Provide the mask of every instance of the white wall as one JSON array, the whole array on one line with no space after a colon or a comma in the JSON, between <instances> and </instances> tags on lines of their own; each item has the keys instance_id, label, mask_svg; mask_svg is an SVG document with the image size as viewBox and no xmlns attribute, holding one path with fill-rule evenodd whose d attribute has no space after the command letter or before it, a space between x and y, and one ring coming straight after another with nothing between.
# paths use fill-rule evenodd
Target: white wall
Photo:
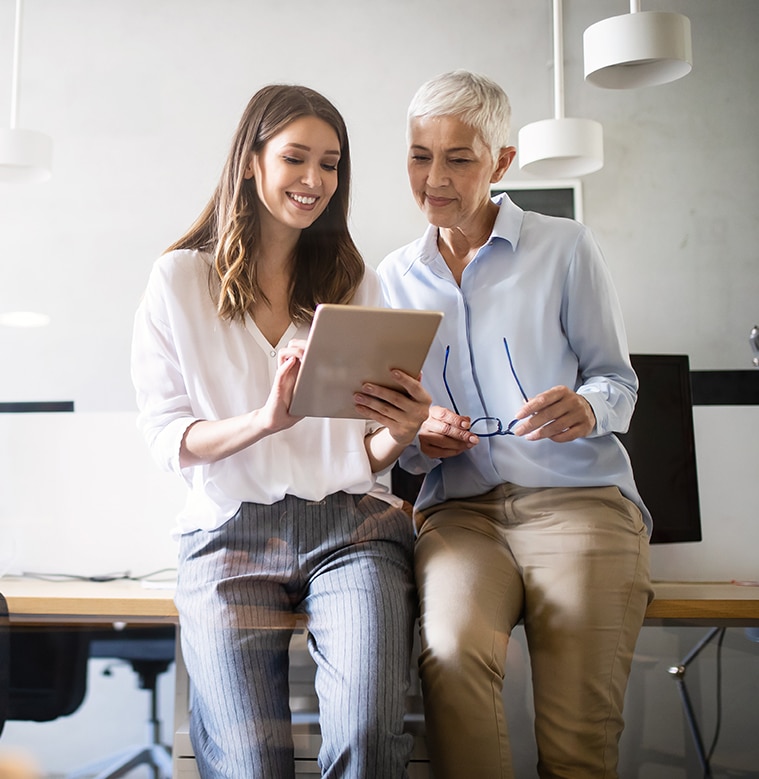
<instances>
[{"instance_id":1,"label":"white wall","mask_svg":"<svg viewBox=\"0 0 759 779\"><path fill-rule=\"evenodd\" d=\"M753 406L697 406L693 408L699 496L702 524L702 541L694 543L659 544L651 546L653 578L661 580L704 581L759 581L759 516L757 512L757 467L759 463L757 436L759 429L759 405Z\"/></svg>"},{"instance_id":2,"label":"white wall","mask_svg":"<svg viewBox=\"0 0 759 779\"><path fill-rule=\"evenodd\" d=\"M177 545L171 535L175 518L185 498L184 483L175 475L158 470L136 428L134 412L92 413L0 414L0 470L5 488L0 492L0 546L7 573L39 572L86 576L128 573L140 577L164 569L176 569Z\"/></svg>"},{"instance_id":3,"label":"white wall","mask_svg":"<svg viewBox=\"0 0 759 779\"><path fill-rule=\"evenodd\" d=\"M35 475L48 472L68 512L77 504L68 485L81 484L84 497L97 496L87 527L107 557L131 523L151 518L150 537L127 567L148 570L174 553L166 534L179 486L153 469L131 425L134 402L128 368L131 318L154 258L192 222L216 183L235 124L251 93L270 81L302 82L329 95L344 113L351 134L354 168L354 234L370 264L423 229L405 180L404 113L413 91L425 78L458 66L487 73L501 81L513 100L513 141L522 125L553 115L549 1L530 0L368 0L272 3L225 0L26 0L20 124L49 133L55 142L53 179L37 187L0 185L0 311L29 308L48 312L54 319L47 330L0 330L0 400L75 400L77 434L53 436L43 418L22 423L37 426L32 439L19 441L17 421L0 427L0 508L23 507L53 538L74 541L82 529L71 517L59 528L40 501ZM602 0L566 0L565 11L566 114L596 119L604 125L606 167L583 180L585 222L593 228L609 262L622 301L632 352L687 352L693 369L749 368L748 332L758 318L759 146L756 142L759 6L754 0L660 0L656 9L685 12L693 25L694 70L679 82L651 89L617 92L588 87L582 80L581 32L590 24L627 7ZM756 459L756 410L695 409L705 543L654 550L654 573L665 578L757 578L752 550L758 549L751 468ZM91 674L92 696L76 715L50 724L9 723L2 742L32 745L49 771L61 771L134 741L141 732L146 703L127 672L121 687ZM644 630L631 693L636 718L627 735L630 776L684 779L686 769L646 760L647 750L692 756L673 684L663 680L667 665L685 653L701 631ZM726 651L726 722L720 744L742 768L758 766L756 697L754 646L733 630ZM0 0L0 120L9 105L13 0ZM512 683L524 708L514 707L518 762L531 765L524 670L515 651ZM102 519L98 506L118 503L128 489L130 510ZM31 559L37 565L76 566L70 546L66 556ZM118 734L94 727L103 720L118 721ZM707 724L714 720L711 697L701 710ZM505 181L524 179L515 166ZM107 567L122 568L122 559L110 558ZM91 434L97 449L82 447Z\"/></svg>"}]
</instances>

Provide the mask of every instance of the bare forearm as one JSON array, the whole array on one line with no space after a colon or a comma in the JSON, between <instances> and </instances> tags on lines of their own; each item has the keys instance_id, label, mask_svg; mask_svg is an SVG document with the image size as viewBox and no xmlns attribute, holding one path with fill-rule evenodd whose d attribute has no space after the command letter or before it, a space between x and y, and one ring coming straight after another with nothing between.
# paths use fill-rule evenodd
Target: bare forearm
<instances>
[{"instance_id":1,"label":"bare forearm","mask_svg":"<svg viewBox=\"0 0 759 779\"><path fill-rule=\"evenodd\" d=\"M270 434L293 426L300 418L289 415L289 406L299 363L299 356L303 350L301 343L292 341L287 348L280 350L278 367L270 393L264 406L251 412L220 420L200 420L191 425L184 434L180 450L180 466L185 467L218 461L245 449Z\"/></svg>"},{"instance_id":2,"label":"bare forearm","mask_svg":"<svg viewBox=\"0 0 759 779\"><path fill-rule=\"evenodd\" d=\"M262 422L260 409L238 416L216 421L200 420L190 425L183 438L180 450L180 465L185 467L215 462L245 449L272 432Z\"/></svg>"},{"instance_id":3,"label":"bare forearm","mask_svg":"<svg viewBox=\"0 0 759 779\"><path fill-rule=\"evenodd\" d=\"M404 443L400 443L394 439L386 427L382 427L365 437L364 442L373 473L378 473L393 465L411 441Z\"/></svg>"},{"instance_id":4,"label":"bare forearm","mask_svg":"<svg viewBox=\"0 0 759 779\"><path fill-rule=\"evenodd\" d=\"M430 397L420 382L421 377L414 378L398 370L393 370L393 376L403 387L403 391L397 391L386 387L368 383L363 385L362 391L355 395L356 409L365 417L383 425L373 433L365 437L365 447L374 473L384 470L395 462L407 446L413 442L420 427L427 417L430 405Z\"/></svg>"}]
</instances>

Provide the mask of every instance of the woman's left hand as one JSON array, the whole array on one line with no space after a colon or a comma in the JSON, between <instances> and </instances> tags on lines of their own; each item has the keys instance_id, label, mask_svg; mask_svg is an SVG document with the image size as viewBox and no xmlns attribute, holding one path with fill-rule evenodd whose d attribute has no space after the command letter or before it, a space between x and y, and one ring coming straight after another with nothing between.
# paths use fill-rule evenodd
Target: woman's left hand
<instances>
[{"instance_id":1,"label":"woman's left hand","mask_svg":"<svg viewBox=\"0 0 759 779\"><path fill-rule=\"evenodd\" d=\"M555 442L564 443L588 436L595 428L596 420L592 407L586 399L566 386L556 386L534 397L520 409L515 418L522 421L514 428L514 434L530 440L550 439Z\"/></svg>"},{"instance_id":2,"label":"woman's left hand","mask_svg":"<svg viewBox=\"0 0 759 779\"><path fill-rule=\"evenodd\" d=\"M373 383L367 383L362 386L362 390L354 395L357 411L361 416L378 422L386 428L395 442L404 447L413 442L423 422L427 419L431 403L431 397L423 387L419 378L414 378L399 370L392 370L392 376L404 388L405 392L395 390Z\"/></svg>"}]
</instances>

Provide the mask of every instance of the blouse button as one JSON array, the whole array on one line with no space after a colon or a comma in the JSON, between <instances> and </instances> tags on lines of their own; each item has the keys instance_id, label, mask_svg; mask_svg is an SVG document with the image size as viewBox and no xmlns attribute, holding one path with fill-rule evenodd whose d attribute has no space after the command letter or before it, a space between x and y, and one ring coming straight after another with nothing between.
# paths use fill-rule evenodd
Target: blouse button
<instances>
[{"instance_id":1,"label":"blouse button","mask_svg":"<svg viewBox=\"0 0 759 779\"><path fill-rule=\"evenodd\" d=\"M272 358L276 357L276 352L275 350L271 350L270 353L270 355Z\"/></svg>"}]
</instances>

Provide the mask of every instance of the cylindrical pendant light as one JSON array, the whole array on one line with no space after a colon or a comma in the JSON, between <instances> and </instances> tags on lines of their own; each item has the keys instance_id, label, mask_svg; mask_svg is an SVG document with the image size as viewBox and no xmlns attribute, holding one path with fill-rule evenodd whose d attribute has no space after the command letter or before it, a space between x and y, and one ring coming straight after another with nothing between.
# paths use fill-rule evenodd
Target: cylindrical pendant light
<instances>
[{"instance_id":1,"label":"cylindrical pendant light","mask_svg":"<svg viewBox=\"0 0 759 779\"><path fill-rule=\"evenodd\" d=\"M630 13L605 19L590 26L584 31L584 71L586 81L600 87L612 89L621 89L660 85L676 80L688 74L692 68L692 52L690 20L681 14L660 12L640 12L640 2L632 0Z\"/></svg>"},{"instance_id":2,"label":"cylindrical pendant light","mask_svg":"<svg viewBox=\"0 0 759 779\"><path fill-rule=\"evenodd\" d=\"M579 177L599 170L603 165L603 131L600 123L587 119L564 117L563 40L563 17L561 0L553 0L554 99L554 118L531 123L521 128L518 135L519 157L519 168L525 172L545 178L556 178Z\"/></svg>"},{"instance_id":3,"label":"cylindrical pendant light","mask_svg":"<svg viewBox=\"0 0 759 779\"><path fill-rule=\"evenodd\" d=\"M14 37L14 53L12 74L11 97L10 129L0 128L0 181L15 182L38 182L48 180L51 175L52 149L52 138L42 133L17 127L19 97L22 19L22 0L16 0L16 13Z\"/></svg>"},{"instance_id":4,"label":"cylindrical pendant light","mask_svg":"<svg viewBox=\"0 0 759 779\"><path fill-rule=\"evenodd\" d=\"M0 325L9 327L26 328L44 327L50 323L50 318L48 315L31 311L15 311L4 313L0 312Z\"/></svg>"}]
</instances>

